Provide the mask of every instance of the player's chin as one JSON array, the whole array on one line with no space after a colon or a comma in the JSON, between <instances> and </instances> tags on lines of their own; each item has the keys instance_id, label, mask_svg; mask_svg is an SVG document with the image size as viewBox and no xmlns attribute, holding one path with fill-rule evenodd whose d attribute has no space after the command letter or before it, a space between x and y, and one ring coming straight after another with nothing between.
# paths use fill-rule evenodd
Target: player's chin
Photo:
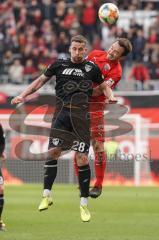
<instances>
[{"instance_id":1,"label":"player's chin","mask_svg":"<svg viewBox=\"0 0 159 240\"><path fill-rule=\"evenodd\" d=\"M74 60L76 63L82 62L83 60L83 58L81 57L75 57Z\"/></svg>"}]
</instances>

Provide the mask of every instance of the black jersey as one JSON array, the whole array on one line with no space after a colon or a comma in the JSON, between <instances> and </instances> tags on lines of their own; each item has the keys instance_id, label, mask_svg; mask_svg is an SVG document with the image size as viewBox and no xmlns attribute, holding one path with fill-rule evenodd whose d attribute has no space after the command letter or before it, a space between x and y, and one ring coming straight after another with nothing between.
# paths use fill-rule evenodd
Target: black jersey
<instances>
[{"instance_id":1,"label":"black jersey","mask_svg":"<svg viewBox=\"0 0 159 240\"><path fill-rule=\"evenodd\" d=\"M63 101L64 105L70 103L73 96L78 94L78 98L82 103L82 97L85 102L85 96L89 97L87 99L89 102L89 98L92 96L93 88L93 82L100 84L104 81L103 77L98 66L93 63L89 61L85 60L81 63L77 64L70 61L72 60L68 59L66 60L58 60L53 64L49 65L47 69L45 70L44 75L48 77L56 76L56 86L55 88L56 92L56 96Z\"/></svg>"},{"instance_id":2,"label":"black jersey","mask_svg":"<svg viewBox=\"0 0 159 240\"><path fill-rule=\"evenodd\" d=\"M3 129L0 123L0 156L1 156L4 150L5 146L5 141Z\"/></svg>"}]
</instances>

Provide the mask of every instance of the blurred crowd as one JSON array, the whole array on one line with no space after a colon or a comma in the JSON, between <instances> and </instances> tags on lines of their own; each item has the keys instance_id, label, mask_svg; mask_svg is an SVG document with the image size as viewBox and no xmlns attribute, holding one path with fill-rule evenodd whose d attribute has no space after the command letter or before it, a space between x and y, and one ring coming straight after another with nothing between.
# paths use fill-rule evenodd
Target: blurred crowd
<instances>
[{"instance_id":1,"label":"blurred crowd","mask_svg":"<svg viewBox=\"0 0 159 240\"><path fill-rule=\"evenodd\" d=\"M123 78L127 81L137 80L136 90L147 89L146 84L147 80L152 79L157 82L159 81L159 14L154 14L153 18L149 20L150 24L146 28L143 24L138 22L135 18L130 19L128 29L117 25L109 26L100 23L98 17L98 10L100 5L109 1L89 0L69 0L65 1L61 0L56 1L54 0L6 0L0 2L0 83L4 83L8 82L16 84L30 83L42 72L47 65L53 62L58 58L65 58L69 56L68 52L69 42L71 37L77 34L82 34L86 36L89 42L89 50L94 49L107 49L114 40L118 37L126 37L130 39L133 45L133 51L122 64L124 69ZM125 10L133 12L137 10L154 12L159 11L159 2L132 0L118 0L109 2L116 3L120 11Z\"/></svg>"}]
</instances>

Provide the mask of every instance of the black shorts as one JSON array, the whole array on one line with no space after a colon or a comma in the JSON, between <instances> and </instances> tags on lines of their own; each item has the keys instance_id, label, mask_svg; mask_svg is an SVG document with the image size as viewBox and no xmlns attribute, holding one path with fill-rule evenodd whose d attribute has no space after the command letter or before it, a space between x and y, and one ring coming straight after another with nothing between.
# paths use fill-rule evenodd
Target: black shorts
<instances>
[{"instance_id":1,"label":"black shorts","mask_svg":"<svg viewBox=\"0 0 159 240\"><path fill-rule=\"evenodd\" d=\"M48 149L56 147L60 147L63 151L66 150L71 149L80 152L84 153L84 152L88 153L90 145L90 120L88 110L88 108L72 108L62 107L64 108L60 111L56 111L54 117L52 121L52 125L50 134L49 143Z\"/></svg>"},{"instance_id":2,"label":"black shorts","mask_svg":"<svg viewBox=\"0 0 159 240\"><path fill-rule=\"evenodd\" d=\"M0 185L1 187L4 183L3 175L2 174L1 167L0 170Z\"/></svg>"}]
</instances>

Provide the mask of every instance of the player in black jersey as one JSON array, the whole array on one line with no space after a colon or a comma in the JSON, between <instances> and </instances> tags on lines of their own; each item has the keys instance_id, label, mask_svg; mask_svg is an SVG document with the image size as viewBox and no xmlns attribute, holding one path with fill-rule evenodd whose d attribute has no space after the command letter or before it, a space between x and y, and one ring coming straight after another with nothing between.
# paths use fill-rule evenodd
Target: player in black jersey
<instances>
[{"instance_id":1,"label":"player in black jersey","mask_svg":"<svg viewBox=\"0 0 159 240\"><path fill-rule=\"evenodd\" d=\"M5 225L1 218L4 205L4 183L3 176L0 168L0 230L5 230ZM5 141L3 129L1 123L0 126L0 160L4 161L5 159L4 151L5 145Z\"/></svg>"},{"instance_id":2,"label":"player in black jersey","mask_svg":"<svg viewBox=\"0 0 159 240\"><path fill-rule=\"evenodd\" d=\"M80 203L81 217L85 222L90 220L90 214L87 207L90 179L90 169L87 157L90 144L89 119L89 113L88 109L89 105L89 100L92 95L93 89L93 82L98 83L104 94L109 98L109 92L99 69L95 64L84 59L84 56L87 50L86 45L87 41L83 36L79 35L72 38L70 48L71 59L65 60L58 60L47 68L43 74L31 84L28 87L24 92L12 100L12 104L16 104L24 101L25 97L36 91L44 85L52 76L56 75L56 85L55 89L57 98L56 109L53 119L49 141L49 155L44 167L45 167L44 184L43 198L39 208L40 211L47 209L52 203L52 200L50 196L52 186L56 177L57 171L57 161L60 156L62 151L73 148L73 150L77 151L77 162L79 170L79 183L81 195Z\"/></svg>"}]
</instances>

